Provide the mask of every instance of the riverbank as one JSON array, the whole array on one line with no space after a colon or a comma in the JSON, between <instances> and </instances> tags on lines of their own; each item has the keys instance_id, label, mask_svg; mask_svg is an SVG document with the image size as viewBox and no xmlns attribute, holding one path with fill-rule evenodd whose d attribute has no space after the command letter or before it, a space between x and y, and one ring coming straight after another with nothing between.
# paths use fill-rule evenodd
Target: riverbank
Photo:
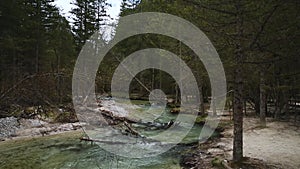
<instances>
[{"instance_id":1,"label":"riverbank","mask_svg":"<svg viewBox=\"0 0 300 169\"><path fill-rule=\"evenodd\" d=\"M4 118L0 119L0 139L1 141L14 140L14 139L37 137L48 135L53 135L71 131L79 130L83 124L78 122L74 123L53 123L41 120L37 118L31 119L26 119L22 118L20 119L13 117L6 117L8 118Z\"/></svg>"},{"instance_id":2,"label":"riverbank","mask_svg":"<svg viewBox=\"0 0 300 169\"><path fill-rule=\"evenodd\" d=\"M255 158L268 162L277 164L279 163L285 169L300 169L300 130L299 126L295 126L294 123L289 122L285 122L275 121L272 119L267 119L267 128L260 128L259 118L244 118L244 155L248 157ZM230 143L225 145L228 147L232 146L230 136L228 139L224 138L224 142ZM232 133L232 129L225 131L229 134ZM231 154L231 152L227 152Z\"/></svg>"},{"instance_id":3,"label":"riverbank","mask_svg":"<svg viewBox=\"0 0 300 169\"><path fill-rule=\"evenodd\" d=\"M244 118L244 154L245 158L244 165L245 168L273 169L277 168L288 169L296 169L300 168L300 127L295 125L294 123L273 121L272 119L267 119L267 128L261 128L259 124L259 119L246 117L248 118ZM219 125L222 129L220 134L222 137L216 137L198 145L192 145L181 153L181 166L188 168L219 168L223 165L230 164L232 157L233 127L232 122L227 116L223 116ZM83 123L59 123L47 122L47 120L40 120L39 118L27 119L18 119L14 117L9 117L7 118L0 119L0 138L2 141L15 140L25 138L39 137L47 135L55 135L77 130L83 134L81 130ZM116 105L113 101L109 100L101 103L103 104L99 108L100 111L112 111L121 117L128 115L128 111L129 107L125 105ZM164 120L167 121L175 117L171 114L167 113L169 117ZM79 141L80 135L72 140L75 142ZM139 110L141 108L135 105L134 108ZM197 134L198 130L192 131Z\"/></svg>"},{"instance_id":4,"label":"riverbank","mask_svg":"<svg viewBox=\"0 0 300 169\"><path fill-rule=\"evenodd\" d=\"M267 128L261 128L259 122L259 118L244 118L244 153L245 159L242 165L242 168L253 169L300 169L300 128L292 123L275 121L271 119L267 119ZM232 159L233 141L233 126L228 118L223 118L220 125L224 124L224 130L221 134L223 137L208 141L207 143L201 144L194 151L189 153L182 161L183 164L187 169L192 167L201 169L222 168L224 164L231 165L233 169L236 166L229 164Z\"/></svg>"}]
</instances>

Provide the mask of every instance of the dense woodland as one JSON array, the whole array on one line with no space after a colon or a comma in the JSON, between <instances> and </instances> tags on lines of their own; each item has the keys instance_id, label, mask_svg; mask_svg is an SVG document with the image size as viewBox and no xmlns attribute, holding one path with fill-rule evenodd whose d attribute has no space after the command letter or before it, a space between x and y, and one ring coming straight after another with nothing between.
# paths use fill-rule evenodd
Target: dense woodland
<instances>
[{"instance_id":1,"label":"dense woodland","mask_svg":"<svg viewBox=\"0 0 300 169\"><path fill-rule=\"evenodd\" d=\"M259 1L247 0L224 0L220 1L210 0L123 0L120 17L141 12L162 12L179 16L189 21L206 33L216 48L224 65L228 86L228 102L233 105L235 133L233 160L239 161L242 157L242 121L244 109L248 106L252 107L261 118L262 125L266 124L265 117L267 116L279 119L299 114L300 92L300 60L299 56L300 32L300 2L296 0L263 0ZM72 75L77 56L88 38L97 31L102 31L108 25L115 28L109 37L118 32L118 23L107 14L107 9L111 6L104 0L73 0L75 8L70 11L72 17L71 22L61 15L59 8L54 5L52 0L0 0L0 87L0 117L16 115L14 110L33 106L56 107L72 103ZM111 50L99 68L96 81L96 91L100 94L109 94L111 78L120 61L130 54L141 49L150 48L161 48L171 51L181 57L193 71L198 83L202 100L200 112L204 112L204 104L210 100L210 86L207 73L201 62L190 49L179 41L166 36L146 34L126 39ZM177 99L180 92L174 79L167 74L158 70L147 70L138 74L136 78L150 89L162 88L170 97ZM131 86L132 93L138 98L144 98L150 93L134 79ZM108 34L103 33L102 39L109 41Z\"/></svg>"}]
</instances>

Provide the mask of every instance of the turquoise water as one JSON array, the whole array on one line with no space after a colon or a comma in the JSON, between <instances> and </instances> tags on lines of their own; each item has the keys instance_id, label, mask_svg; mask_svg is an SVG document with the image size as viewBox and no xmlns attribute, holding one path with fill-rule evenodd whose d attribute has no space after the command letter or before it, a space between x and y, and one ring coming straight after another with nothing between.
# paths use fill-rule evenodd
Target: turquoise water
<instances>
[{"instance_id":1,"label":"turquoise water","mask_svg":"<svg viewBox=\"0 0 300 169\"><path fill-rule=\"evenodd\" d=\"M177 152L183 152L184 148L182 147L176 147L164 154L154 157L139 159L129 159L116 156L105 151L96 145L92 145L88 143L80 142L78 138L83 134L80 132L73 132L71 133L30 139L26 139L10 141L0 143L0 152L1 156L0 161L0 168L7 169L55 169L53 168L62 169L97 169L101 168L105 169L110 168L114 169L117 168L153 168L151 169L160 168L179 168L180 154Z\"/></svg>"},{"instance_id":2,"label":"turquoise water","mask_svg":"<svg viewBox=\"0 0 300 169\"><path fill-rule=\"evenodd\" d=\"M180 160L182 155L192 149L186 144L193 143L197 144L199 135L201 130L201 126L195 124L187 136L183 139L182 144L176 146L164 153L157 156L138 159L131 159L114 155L100 148L99 146L84 142L80 142L79 138L83 135L82 131L71 132L52 136L15 140L3 142L0 142L0 168L7 169L84 169L82 168L91 169L100 169L98 168L109 169L123 168L126 169L138 169L142 168L149 169L171 169L180 168ZM159 122L167 122L175 119L177 115L172 114L167 110L154 121ZM147 130L136 128L140 133L146 136L155 135L163 131L159 130ZM144 106L141 106L141 109L147 109L148 105Z\"/></svg>"}]
</instances>

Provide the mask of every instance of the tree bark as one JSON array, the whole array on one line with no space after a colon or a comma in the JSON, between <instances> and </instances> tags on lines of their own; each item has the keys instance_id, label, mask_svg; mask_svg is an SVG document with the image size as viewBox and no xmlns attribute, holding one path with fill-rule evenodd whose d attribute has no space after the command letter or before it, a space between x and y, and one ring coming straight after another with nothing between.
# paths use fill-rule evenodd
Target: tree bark
<instances>
[{"instance_id":1,"label":"tree bark","mask_svg":"<svg viewBox=\"0 0 300 169\"><path fill-rule=\"evenodd\" d=\"M234 132L233 151L233 160L234 162L238 162L242 160L243 154L243 103L242 90L243 86L242 79L242 73L240 68L237 68L236 72L235 83L234 100L234 110L233 114L234 124Z\"/></svg>"},{"instance_id":2,"label":"tree bark","mask_svg":"<svg viewBox=\"0 0 300 169\"><path fill-rule=\"evenodd\" d=\"M179 101L179 90L178 92L179 88L178 90L178 85L175 81L176 85L175 83L175 105L176 103L176 106Z\"/></svg>"},{"instance_id":3,"label":"tree bark","mask_svg":"<svg viewBox=\"0 0 300 169\"><path fill-rule=\"evenodd\" d=\"M244 100L244 115L247 116L247 101L245 97Z\"/></svg>"},{"instance_id":4,"label":"tree bark","mask_svg":"<svg viewBox=\"0 0 300 169\"><path fill-rule=\"evenodd\" d=\"M204 114L205 113L204 100L203 81L204 81L203 78L199 72L201 71L199 69L196 74L196 79L199 85L198 84L199 94L199 98L200 104L199 111L198 115Z\"/></svg>"},{"instance_id":5,"label":"tree bark","mask_svg":"<svg viewBox=\"0 0 300 169\"><path fill-rule=\"evenodd\" d=\"M61 82L61 78L62 78L60 74L60 61L61 63L60 55L58 54L56 49L54 49L54 52L56 56L57 71L56 69L57 73L57 82L56 86L58 98L58 100L57 100L60 105L62 102L62 95Z\"/></svg>"},{"instance_id":6,"label":"tree bark","mask_svg":"<svg viewBox=\"0 0 300 169\"><path fill-rule=\"evenodd\" d=\"M199 94L200 106L200 113L204 114L205 112L204 102L203 91L203 87L202 82L198 83L201 84L199 86L199 90L200 96Z\"/></svg>"},{"instance_id":7,"label":"tree bark","mask_svg":"<svg viewBox=\"0 0 300 169\"><path fill-rule=\"evenodd\" d=\"M262 127L266 127L266 95L265 84L264 73L262 70L260 77L260 122Z\"/></svg>"},{"instance_id":8,"label":"tree bark","mask_svg":"<svg viewBox=\"0 0 300 169\"><path fill-rule=\"evenodd\" d=\"M234 91L234 110L233 114L234 124L234 130L233 151L233 161L235 162L239 162L242 160L243 156L243 78L242 71L243 55L242 42L243 30L243 26L242 11L240 2L239 0L236 4L236 8L237 12L236 18L237 24L236 28L237 34L236 49L235 54L236 52L236 62L237 64L235 70L235 77L234 81L235 86Z\"/></svg>"},{"instance_id":9,"label":"tree bark","mask_svg":"<svg viewBox=\"0 0 300 169\"><path fill-rule=\"evenodd\" d=\"M213 116L216 116L217 115L216 104L216 100L215 102L216 98L212 97L211 99L213 100L211 100L212 104Z\"/></svg>"}]
</instances>

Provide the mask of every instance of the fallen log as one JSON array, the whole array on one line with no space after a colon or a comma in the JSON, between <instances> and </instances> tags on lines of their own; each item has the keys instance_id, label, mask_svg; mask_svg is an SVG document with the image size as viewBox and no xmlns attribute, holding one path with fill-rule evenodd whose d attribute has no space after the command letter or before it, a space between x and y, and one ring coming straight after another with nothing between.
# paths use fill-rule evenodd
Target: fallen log
<instances>
[{"instance_id":1,"label":"fallen log","mask_svg":"<svg viewBox=\"0 0 300 169\"><path fill-rule=\"evenodd\" d=\"M142 137L144 136L142 136L134 129L133 129L129 123L125 121L124 124L128 129L130 133L136 136Z\"/></svg>"},{"instance_id":2,"label":"fallen log","mask_svg":"<svg viewBox=\"0 0 300 169\"><path fill-rule=\"evenodd\" d=\"M141 140L139 140L143 142L128 142L114 141L109 141L97 139L95 139L88 137L82 137L81 136L80 141L91 142L91 144L96 143L113 144L111 145L118 144L131 144L146 143L144 144L149 143L154 143L161 144L161 142L159 141L145 138L141 138Z\"/></svg>"},{"instance_id":3,"label":"fallen log","mask_svg":"<svg viewBox=\"0 0 300 169\"><path fill-rule=\"evenodd\" d=\"M113 127L122 131L124 135L130 134L136 137L145 138L144 136L140 134L137 130L134 129L134 127L137 128L141 126L145 126L144 128L147 130L156 130L167 129L174 125L179 125L179 123L176 123L172 120L166 123L152 122L144 122L141 120L134 119L129 117L122 116L122 117L116 115L112 112L108 110L88 107L82 107L81 111L82 110L87 110L97 114L101 114L107 124ZM137 125L133 127L132 124L133 124Z\"/></svg>"},{"instance_id":4,"label":"fallen log","mask_svg":"<svg viewBox=\"0 0 300 169\"><path fill-rule=\"evenodd\" d=\"M148 127L151 130L156 130L167 129L171 127L172 125L177 126L181 123L178 122L176 123L172 120L166 123L149 122L139 122L135 124L144 126Z\"/></svg>"},{"instance_id":5,"label":"fallen log","mask_svg":"<svg viewBox=\"0 0 300 169\"><path fill-rule=\"evenodd\" d=\"M126 117L121 117L114 115L114 113L113 112L101 109L99 110L100 109L95 109L88 107L82 107L85 109L95 113L99 113L105 118L107 118L111 120L116 121L122 122L126 121L130 123L138 123L138 120L132 118Z\"/></svg>"},{"instance_id":6,"label":"fallen log","mask_svg":"<svg viewBox=\"0 0 300 169\"><path fill-rule=\"evenodd\" d=\"M113 112L102 109L103 110L93 109L88 107L84 107L88 110L97 113L101 113L102 116L106 119L108 119L108 124L111 125L117 125L117 124L126 122L128 126L128 122L130 124L136 124L145 126L150 128L161 129L167 129L171 127L173 125L179 125L179 123L174 123L174 121L172 120L166 123L152 122L144 122L140 120L135 119L128 117L121 117L114 115L114 113Z\"/></svg>"},{"instance_id":7,"label":"fallen log","mask_svg":"<svg viewBox=\"0 0 300 169\"><path fill-rule=\"evenodd\" d=\"M92 145L95 141L96 142L108 144L129 144L125 142L113 141L115 142L102 140L97 139L93 139L89 137L81 137L80 140L81 141L91 142Z\"/></svg>"}]
</instances>

